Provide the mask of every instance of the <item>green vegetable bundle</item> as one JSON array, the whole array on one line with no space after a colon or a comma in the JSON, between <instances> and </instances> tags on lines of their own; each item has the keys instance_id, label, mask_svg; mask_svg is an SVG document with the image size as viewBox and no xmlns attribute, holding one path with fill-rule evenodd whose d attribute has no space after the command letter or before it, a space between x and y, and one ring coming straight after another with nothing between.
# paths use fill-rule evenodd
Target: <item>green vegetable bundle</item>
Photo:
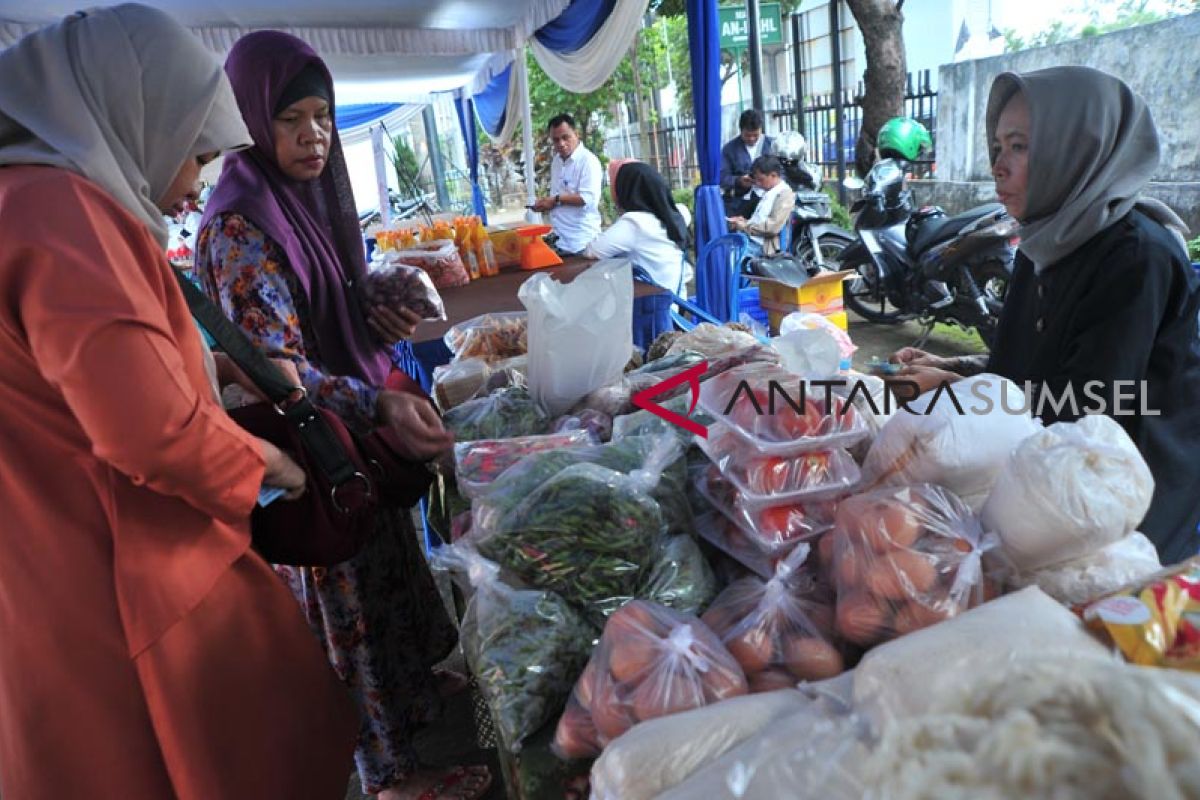
<instances>
[{"instance_id":1,"label":"green vegetable bundle","mask_svg":"<svg viewBox=\"0 0 1200 800\"><path fill-rule=\"evenodd\" d=\"M570 465L535 489L478 535L478 551L509 569L528 584L560 593L581 608L597 624L634 596L665 529L662 510L648 492L650 480L642 475L628 476L593 463Z\"/></svg>"},{"instance_id":2,"label":"green vegetable bundle","mask_svg":"<svg viewBox=\"0 0 1200 800\"><path fill-rule=\"evenodd\" d=\"M467 662L478 683L505 746L513 753L520 752L522 742L561 712L571 690L589 658L598 629L592 627L555 592L515 589L502 582L497 566L465 546L442 547L433 557L434 566L466 573L475 592L468 603L460 629Z\"/></svg>"},{"instance_id":3,"label":"green vegetable bundle","mask_svg":"<svg viewBox=\"0 0 1200 800\"><path fill-rule=\"evenodd\" d=\"M655 602L684 613L698 615L717 594L717 580L693 536L680 535L669 537L660 543L643 585L637 592L637 598Z\"/></svg>"},{"instance_id":4,"label":"green vegetable bundle","mask_svg":"<svg viewBox=\"0 0 1200 800\"><path fill-rule=\"evenodd\" d=\"M453 433L459 442L483 439L498 439L541 434L547 432L551 420L532 397L525 387L514 386L501 389L487 396L471 400L447 411L443 417L444 426Z\"/></svg>"}]
</instances>

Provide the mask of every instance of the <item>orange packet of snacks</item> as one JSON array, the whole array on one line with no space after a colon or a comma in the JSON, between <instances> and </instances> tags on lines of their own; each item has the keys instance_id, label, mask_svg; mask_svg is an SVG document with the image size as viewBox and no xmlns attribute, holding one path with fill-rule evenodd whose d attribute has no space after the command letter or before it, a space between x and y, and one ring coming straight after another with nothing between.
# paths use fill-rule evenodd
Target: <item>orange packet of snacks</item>
<instances>
[{"instance_id":1,"label":"orange packet of snacks","mask_svg":"<svg viewBox=\"0 0 1200 800\"><path fill-rule=\"evenodd\" d=\"M1200 671L1200 556L1177 564L1110 595L1084 605L1080 612L1089 629L1108 638L1129 662L1140 665Z\"/></svg>"}]
</instances>

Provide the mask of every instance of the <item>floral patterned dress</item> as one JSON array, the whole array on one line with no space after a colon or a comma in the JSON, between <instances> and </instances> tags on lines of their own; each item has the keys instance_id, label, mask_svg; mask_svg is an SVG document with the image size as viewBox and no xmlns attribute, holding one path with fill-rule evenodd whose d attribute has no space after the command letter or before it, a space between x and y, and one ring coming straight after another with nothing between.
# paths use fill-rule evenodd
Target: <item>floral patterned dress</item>
<instances>
[{"instance_id":1,"label":"floral patterned dress","mask_svg":"<svg viewBox=\"0 0 1200 800\"><path fill-rule=\"evenodd\" d=\"M440 712L440 701L430 668L449 654L457 637L418 545L408 511L380 515L380 529L358 557L332 568L275 566L296 597L341 679L352 691L363 713L356 761L364 793L376 793L406 779L418 766L412 743L414 732ZM290 359L297 367L304 386L316 403L337 413L351 426L366 429L373 424L378 389L352 377L328 375L323 369L308 322L307 302L282 248L245 217L231 213L218 216L201 232L197 245L196 270L208 294L219 302L227 315L272 357Z\"/></svg>"}]
</instances>

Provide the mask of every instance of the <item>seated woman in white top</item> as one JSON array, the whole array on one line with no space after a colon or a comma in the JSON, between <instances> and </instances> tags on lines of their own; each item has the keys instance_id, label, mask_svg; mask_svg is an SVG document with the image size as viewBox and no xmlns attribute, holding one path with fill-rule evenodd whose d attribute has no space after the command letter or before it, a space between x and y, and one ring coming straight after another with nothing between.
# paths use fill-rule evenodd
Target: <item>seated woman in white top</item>
<instances>
[{"instance_id":1,"label":"seated woman in white top","mask_svg":"<svg viewBox=\"0 0 1200 800\"><path fill-rule=\"evenodd\" d=\"M590 258L628 257L636 267L641 267L655 283L671 291L679 293L685 281L684 253L687 246L687 223L673 201L666 181L655 169L644 163L633 161L620 161L610 165L610 190L621 216L589 245L585 253Z\"/></svg>"}]
</instances>

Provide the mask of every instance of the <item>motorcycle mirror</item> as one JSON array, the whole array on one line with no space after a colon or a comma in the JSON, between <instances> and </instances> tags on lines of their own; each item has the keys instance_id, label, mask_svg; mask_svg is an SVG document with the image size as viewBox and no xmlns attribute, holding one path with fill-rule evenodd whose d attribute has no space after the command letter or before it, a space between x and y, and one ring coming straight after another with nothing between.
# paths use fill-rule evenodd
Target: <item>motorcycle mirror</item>
<instances>
[{"instance_id":1,"label":"motorcycle mirror","mask_svg":"<svg viewBox=\"0 0 1200 800\"><path fill-rule=\"evenodd\" d=\"M842 185L847 189L853 191L857 191L863 188L865 184L863 180L856 176L848 176L843 180Z\"/></svg>"}]
</instances>

